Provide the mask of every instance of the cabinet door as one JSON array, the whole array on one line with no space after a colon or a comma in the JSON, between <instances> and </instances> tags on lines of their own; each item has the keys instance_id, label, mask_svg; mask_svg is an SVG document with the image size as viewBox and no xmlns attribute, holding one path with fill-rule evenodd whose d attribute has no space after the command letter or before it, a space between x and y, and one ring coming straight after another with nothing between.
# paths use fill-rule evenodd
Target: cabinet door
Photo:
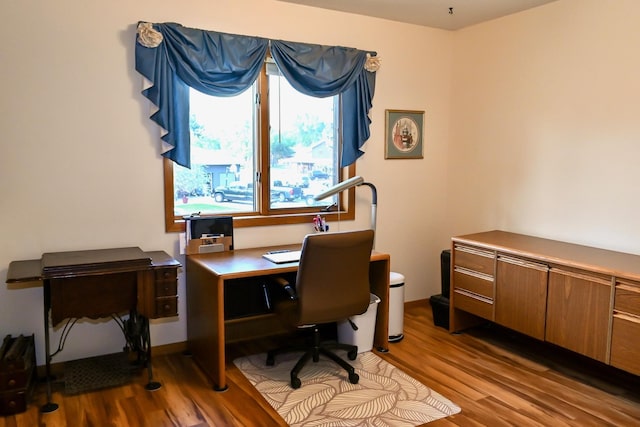
<instances>
[{"instance_id":1,"label":"cabinet door","mask_svg":"<svg viewBox=\"0 0 640 427\"><path fill-rule=\"evenodd\" d=\"M513 257L499 256L498 260L496 277L495 314L495 322L509 328L544 341L545 329L545 319L547 291L548 266Z\"/></svg>"},{"instance_id":2,"label":"cabinet door","mask_svg":"<svg viewBox=\"0 0 640 427\"><path fill-rule=\"evenodd\" d=\"M560 346L600 361L607 363L607 347L609 339L609 323L611 319L610 307L612 284L612 279L585 272L567 271L553 268L550 273L549 277L546 330L546 340Z\"/></svg>"}]
</instances>

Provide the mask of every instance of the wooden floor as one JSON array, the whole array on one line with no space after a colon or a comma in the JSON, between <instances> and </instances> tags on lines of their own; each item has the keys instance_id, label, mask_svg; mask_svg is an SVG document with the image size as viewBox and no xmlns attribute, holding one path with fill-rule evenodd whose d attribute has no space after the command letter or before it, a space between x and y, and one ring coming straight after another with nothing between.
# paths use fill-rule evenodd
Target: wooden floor
<instances>
[{"instance_id":1,"label":"wooden floor","mask_svg":"<svg viewBox=\"0 0 640 427\"><path fill-rule=\"evenodd\" d=\"M566 352L516 335L495 327L478 328L463 334L453 335L433 324L431 309L427 301L409 303L405 309L404 340L390 345L391 352L379 355L460 406L462 413L428 424L435 426L640 426L640 378L619 372ZM274 344L273 339L229 347L228 369L229 389L224 393L214 392L192 359L181 354L162 355L154 357L154 375L164 385L160 390L152 392L145 391L146 374L136 377L135 381L125 386L73 396L64 396L55 386L54 401L61 406L54 413L40 414L39 407L46 401L44 387L40 385L26 412L14 416L0 417L0 427L67 426L71 427L112 426L199 426L282 426L286 425L233 365L231 360L239 355L257 353Z\"/></svg>"}]
</instances>

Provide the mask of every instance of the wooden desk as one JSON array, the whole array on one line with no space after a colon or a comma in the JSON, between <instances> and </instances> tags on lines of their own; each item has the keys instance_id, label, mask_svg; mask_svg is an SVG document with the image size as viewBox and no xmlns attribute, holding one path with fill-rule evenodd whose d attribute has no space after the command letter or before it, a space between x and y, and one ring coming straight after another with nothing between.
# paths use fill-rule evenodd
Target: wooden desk
<instances>
[{"instance_id":1,"label":"wooden desk","mask_svg":"<svg viewBox=\"0 0 640 427\"><path fill-rule=\"evenodd\" d=\"M156 389L161 385L152 381L151 358L151 347L147 319L173 316L177 316L177 269L181 264L163 251L145 252L136 247L94 250L46 253L38 260L15 261L10 263L7 278L7 284L42 280L44 292L44 323L47 387L47 404L41 409L44 413L57 409L57 405L51 402L50 375L50 365L52 357L49 340L49 314L54 327L66 319L86 317L94 319L130 312L129 319L139 323L143 327L134 334L126 331L128 342L133 342L141 360L147 367L149 375L148 389Z\"/></svg>"},{"instance_id":2,"label":"wooden desk","mask_svg":"<svg viewBox=\"0 0 640 427\"><path fill-rule=\"evenodd\" d=\"M225 320L225 283L242 286L240 282L234 279L253 279L272 275L293 274L297 271L298 263L275 264L261 257L266 251L277 249L300 250L300 244L295 245L256 248L205 254L190 255L186 257L187 295L187 332L189 349L197 363L213 382L214 390L221 391L227 388L225 369L225 345L228 341L247 339L284 332L275 315L271 313ZM374 347L381 351L388 351L388 324L390 255L373 251L371 258L370 271L371 292L380 297L381 301L378 305L374 342Z\"/></svg>"}]
</instances>

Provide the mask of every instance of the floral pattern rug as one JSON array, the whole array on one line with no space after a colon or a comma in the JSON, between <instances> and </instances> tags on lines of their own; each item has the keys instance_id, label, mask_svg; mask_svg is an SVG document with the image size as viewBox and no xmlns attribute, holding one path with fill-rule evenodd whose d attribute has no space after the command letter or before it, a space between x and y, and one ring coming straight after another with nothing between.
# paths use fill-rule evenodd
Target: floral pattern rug
<instances>
[{"instance_id":1,"label":"floral pattern rug","mask_svg":"<svg viewBox=\"0 0 640 427\"><path fill-rule=\"evenodd\" d=\"M274 366L266 366L266 353L235 359L234 363L270 404L290 426L368 426L379 425L405 427L416 426L460 412L460 408L449 400L419 382L371 352L359 353L356 361L350 361L360 378L358 384L351 384L348 380L347 373L334 363L322 357L318 363L309 362L302 370L299 377L303 385L298 389L291 389L290 384L290 371L301 354L278 355Z\"/></svg>"}]
</instances>

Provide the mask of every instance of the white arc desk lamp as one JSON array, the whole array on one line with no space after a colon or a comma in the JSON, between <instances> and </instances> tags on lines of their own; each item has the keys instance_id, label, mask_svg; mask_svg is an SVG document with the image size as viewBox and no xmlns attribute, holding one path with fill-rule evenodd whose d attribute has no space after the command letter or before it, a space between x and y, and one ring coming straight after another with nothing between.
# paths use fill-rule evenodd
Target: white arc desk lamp
<instances>
[{"instance_id":1,"label":"white arc desk lamp","mask_svg":"<svg viewBox=\"0 0 640 427\"><path fill-rule=\"evenodd\" d=\"M355 176L339 183L314 197L316 201L324 199L356 186L365 185L371 189L372 193L371 216L371 228L374 232L374 248L375 246L376 216L377 214L377 192L376 187L371 183L363 181L365 180L360 176Z\"/></svg>"}]
</instances>

